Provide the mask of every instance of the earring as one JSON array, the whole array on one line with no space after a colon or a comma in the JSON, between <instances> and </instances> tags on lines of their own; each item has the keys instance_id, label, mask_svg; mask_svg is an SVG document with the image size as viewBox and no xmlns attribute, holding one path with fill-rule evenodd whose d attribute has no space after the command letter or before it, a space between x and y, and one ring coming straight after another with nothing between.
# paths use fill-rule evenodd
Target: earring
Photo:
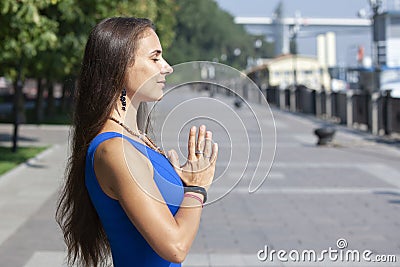
<instances>
[{"instance_id":1,"label":"earring","mask_svg":"<svg viewBox=\"0 0 400 267\"><path fill-rule=\"evenodd\" d=\"M124 88L121 93L120 100L122 104L122 110L125 111L126 109L126 89Z\"/></svg>"}]
</instances>

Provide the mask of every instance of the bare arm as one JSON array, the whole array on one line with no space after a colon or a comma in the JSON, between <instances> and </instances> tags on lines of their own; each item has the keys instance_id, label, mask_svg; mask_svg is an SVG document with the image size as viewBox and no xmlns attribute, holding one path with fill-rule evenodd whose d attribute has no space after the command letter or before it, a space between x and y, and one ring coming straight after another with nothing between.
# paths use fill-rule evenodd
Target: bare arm
<instances>
[{"instance_id":1,"label":"bare arm","mask_svg":"<svg viewBox=\"0 0 400 267\"><path fill-rule=\"evenodd\" d=\"M104 191L112 197L118 200L132 222L150 245L160 256L169 261L176 262L183 262L192 244L198 230L202 208L196 199L185 197L175 217L171 214L158 189L153 179L153 170L148 159L135 149L121 153L125 147L121 139L111 139L100 145L95 155L95 169L97 177ZM204 161L201 165L203 169L192 169L199 167L198 158L194 153L196 144L195 139L195 130L192 129L189 138L189 152L188 161L192 165L184 164L183 169L191 167L192 170L181 171L181 167L176 167L183 180L188 184L198 185L208 187L214 177L215 163L218 149L216 145L211 149L211 141L207 145L213 161L208 163L208 167L204 168ZM174 166L179 162L176 154L173 150L170 154L170 159ZM199 133L199 140L204 139L205 133L203 128L203 133ZM201 194L196 195L202 199ZM211 133L207 134L211 139Z\"/></svg>"}]
</instances>

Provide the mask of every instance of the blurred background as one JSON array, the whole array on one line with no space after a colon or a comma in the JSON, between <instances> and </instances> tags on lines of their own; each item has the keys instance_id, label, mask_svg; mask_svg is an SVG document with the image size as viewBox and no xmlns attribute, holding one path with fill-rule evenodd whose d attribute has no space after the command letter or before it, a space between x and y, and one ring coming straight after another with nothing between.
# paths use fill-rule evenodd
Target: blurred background
<instances>
[{"instance_id":1,"label":"blurred background","mask_svg":"<svg viewBox=\"0 0 400 267\"><path fill-rule=\"evenodd\" d=\"M185 120L196 105L213 114L218 114L225 125L240 127L231 117L245 120L247 139L257 140L246 145L270 153L269 162L253 160L245 167L260 168L269 180L254 194L249 195L247 185L241 184L220 201L205 208L199 233L185 266L284 266L284 263L259 262L256 253L267 245L275 249L317 249L337 248L335 241L345 237L352 249L370 249L376 254L399 256L400 159L400 0L119 0L0 0L0 215L0 265L13 267L62 266L65 250L60 231L54 221L54 209L68 153L69 130L73 112L73 97L85 43L91 28L105 17L116 16L148 17L155 23L163 48L163 55L171 65L194 61L213 61L182 65L176 81L171 74L171 84L190 75L203 82L181 86L160 109L159 117L166 115L181 103L200 97L206 102L181 107L173 121ZM242 177L242 159L231 162L227 155L234 150L243 153L246 143L237 129L227 133L221 128L214 132L222 152L218 171L230 182ZM218 71L218 63L235 67L235 75ZM176 140L176 132L166 132L166 140ZM226 188L215 186L215 193L226 193ZM387 262L372 266L398 266ZM224 109L210 104L225 103ZM266 129L266 134L260 134L257 127ZM241 141L229 143L231 137Z\"/></svg>"},{"instance_id":2,"label":"blurred background","mask_svg":"<svg viewBox=\"0 0 400 267\"><path fill-rule=\"evenodd\" d=\"M5 0L1 2L0 57L0 122L18 123L68 123L71 117L72 97L86 38L91 28L103 18L115 15L149 17L154 21L165 51L165 57L172 65L195 60L203 60L223 63L242 71L254 80L261 90L274 88L285 89L302 86L311 89L313 94L324 90L333 92L354 89L363 94L391 90L391 96L395 97L400 94L400 49L400 0L384 0L325 1L322 7L317 0L296 1L262 0L236 1L222 0L151 0L123 1L47 0L18 2L10 0ZM383 125L387 132L391 131L390 126ZM320 111L332 116L329 111ZM274 102L270 96L269 101Z\"/></svg>"}]
</instances>

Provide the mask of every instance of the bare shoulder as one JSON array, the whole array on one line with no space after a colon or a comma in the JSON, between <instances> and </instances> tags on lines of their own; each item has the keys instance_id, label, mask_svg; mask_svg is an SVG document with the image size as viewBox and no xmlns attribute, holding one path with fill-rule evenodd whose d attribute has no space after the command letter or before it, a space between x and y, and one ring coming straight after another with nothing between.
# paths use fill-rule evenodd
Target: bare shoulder
<instances>
[{"instance_id":1,"label":"bare shoulder","mask_svg":"<svg viewBox=\"0 0 400 267\"><path fill-rule=\"evenodd\" d=\"M150 161L144 155L125 139L121 138L112 138L101 143L98 147L95 154L95 158L104 164L111 166L116 165L118 166L122 164L126 164L128 159L131 160L135 160L136 164L134 165L151 165Z\"/></svg>"},{"instance_id":2,"label":"bare shoulder","mask_svg":"<svg viewBox=\"0 0 400 267\"><path fill-rule=\"evenodd\" d=\"M120 138L112 138L101 143L96 150L94 158L94 165L96 176L104 192L111 197L118 199L118 192L120 187L129 185L133 179L137 181L138 179L149 180L149 177L153 177L153 169L150 161L127 140Z\"/></svg>"}]
</instances>

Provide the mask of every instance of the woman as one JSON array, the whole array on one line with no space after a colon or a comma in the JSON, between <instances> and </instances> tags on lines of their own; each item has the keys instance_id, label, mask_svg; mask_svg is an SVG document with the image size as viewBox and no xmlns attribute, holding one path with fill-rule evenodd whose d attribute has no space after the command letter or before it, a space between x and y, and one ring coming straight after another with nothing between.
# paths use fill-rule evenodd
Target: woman
<instances>
[{"instance_id":1,"label":"woman","mask_svg":"<svg viewBox=\"0 0 400 267\"><path fill-rule=\"evenodd\" d=\"M204 125L200 126L196 139L196 127L190 128L188 146L188 161L180 168L177 153L173 150L169 151L167 158L146 135L139 133L143 128L143 106L146 101L154 101L162 98L165 79L173 70L162 57L162 49L152 24L148 19L128 18L108 18L96 25L90 34L86 47L77 89L72 151L66 174L66 182L61 195L56 215L57 220L63 231L68 250L68 263L86 266L99 266L106 265L111 252L114 267L139 266L180 266L190 248L198 229L203 203L206 199L208 189L213 179L218 148L216 144L211 143L212 133L206 130Z\"/></svg>"}]
</instances>

